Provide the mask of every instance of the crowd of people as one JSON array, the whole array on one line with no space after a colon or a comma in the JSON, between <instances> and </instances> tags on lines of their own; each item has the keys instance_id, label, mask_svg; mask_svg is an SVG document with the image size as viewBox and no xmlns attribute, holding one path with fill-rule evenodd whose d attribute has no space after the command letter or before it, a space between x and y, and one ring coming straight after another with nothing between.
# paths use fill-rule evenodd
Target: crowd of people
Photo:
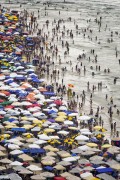
<instances>
[{"instance_id":1,"label":"crowd of people","mask_svg":"<svg viewBox=\"0 0 120 180\"><path fill-rule=\"evenodd\" d=\"M69 41L64 41L65 36L69 37L74 43L74 32L66 28L64 19L55 19L52 23L53 27L51 33L49 30L50 23L48 19L42 27L39 27L38 21L40 17L40 11L37 12L37 16L32 12L25 10L20 12L8 9L1 6L0 9L1 26L0 33L0 118L0 127L1 131L0 138L0 178L19 179L59 179L63 180L80 179L94 179L98 180L104 178L119 179L119 174L120 166L119 164L120 158L119 154L120 150L120 144L119 133L116 129L117 123L112 121L113 113L113 109L117 109L117 116L119 116L119 110L116 106L112 97L109 98L107 94L104 98L109 104L108 112L111 128L111 132L114 136L111 141L106 138L107 130L104 125L104 119L102 119L100 112L106 108L102 106L98 106L94 111L93 98L95 91L102 91L103 85L102 80L96 85L91 86L89 80L86 85L87 91L83 90L80 95L76 92L73 84L64 81L69 67L72 73L76 72L79 78L82 72L85 74L87 70L84 61L87 57L89 63L94 56L93 63L97 63L97 55L94 49L91 49L91 54L88 58L85 52L78 56L75 67L74 68L72 60L64 62L65 66L61 66L63 62L62 58L59 53L59 42L64 52L64 60L69 55L70 49ZM72 22L72 18L70 16L67 20L75 25L76 33L80 34L78 26L76 22ZM83 38L86 38L86 32L94 33L92 29L82 29ZM100 31L102 21L102 17L95 20L98 25ZM85 103L89 101L89 113L85 113ZM96 65L96 71L101 71L100 65ZM45 6L45 16L49 15ZM113 41L113 36L111 36L109 44ZM57 63L62 69L56 68ZM108 68L105 73L112 71ZM89 91L89 100L86 99ZM63 26L62 32L60 33L61 26ZM91 76L95 76L94 70ZM91 36L87 37L92 41ZM52 40L48 43L49 37ZM117 49L115 49L117 59ZM93 70L92 65L89 69ZM46 33L46 27L49 31ZM59 15L62 15L59 10ZM60 84L58 79L61 79Z\"/></svg>"}]
</instances>

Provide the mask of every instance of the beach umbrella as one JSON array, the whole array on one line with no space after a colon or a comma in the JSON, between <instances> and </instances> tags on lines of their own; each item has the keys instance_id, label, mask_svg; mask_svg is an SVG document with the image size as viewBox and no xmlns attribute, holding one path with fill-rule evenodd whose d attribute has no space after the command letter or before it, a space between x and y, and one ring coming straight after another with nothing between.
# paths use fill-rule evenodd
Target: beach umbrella
<instances>
[{"instance_id":1,"label":"beach umbrella","mask_svg":"<svg viewBox=\"0 0 120 180\"><path fill-rule=\"evenodd\" d=\"M7 155L1 151L0 152L0 157L3 157Z\"/></svg>"},{"instance_id":2,"label":"beach umbrella","mask_svg":"<svg viewBox=\"0 0 120 180\"><path fill-rule=\"evenodd\" d=\"M84 164L85 165L90 163L89 160L85 159L82 159L77 162L80 164Z\"/></svg>"},{"instance_id":3,"label":"beach umbrella","mask_svg":"<svg viewBox=\"0 0 120 180\"><path fill-rule=\"evenodd\" d=\"M101 146L103 147L101 148L109 148L113 146L110 144L105 144Z\"/></svg>"},{"instance_id":4,"label":"beach umbrella","mask_svg":"<svg viewBox=\"0 0 120 180\"><path fill-rule=\"evenodd\" d=\"M46 160L42 160L41 163L44 165L52 165L56 162L54 160L50 159L44 159Z\"/></svg>"},{"instance_id":5,"label":"beach umbrella","mask_svg":"<svg viewBox=\"0 0 120 180\"><path fill-rule=\"evenodd\" d=\"M62 161L57 163L57 164L61 165L67 167L65 166L69 166L73 163L66 161Z\"/></svg>"},{"instance_id":6,"label":"beach umbrella","mask_svg":"<svg viewBox=\"0 0 120 180\"><path fill-rule=\"evenodd\" d=\"M83 121L87 121L91 119L91 117L89 116L84 115L79 117L78 116L78 120Z\"/></svg>"},{"instance_id":7,"label":"beach umbrella","mask_svg":"<svg viewBox=\"0 0 120 180\"><path fill-rule=\"evenodd\" d=\"M61 111L67 111L67 107L65 106L60 106L59 109Z\"/></svg>"},{"instance_id":8,"label":"beach umbrella","mask_svg":"<svg viewBox=\"0 0 120 180\"><path fill-rule=\"evenodd\" d=\"M35 165L31 165L26 168L34 172L35 171L41 171L43 169Z\"/></svg>"},{"instance_id":9,"label":"beach umbrella","mask_svg":"<svg viewBox=\"0 0 120 180\"><path fill-rule=\"evenodd\" d=\"M114 164L110 165L111 168L116 170L119 171L120 171L120 164L118 163L116 164Z\"/></svg>"},{"instance_id":10,"label":"beach umbrella","mask_svg":"<svg viewBox=\"0 0 120 180\"><path fill-rule=\"evenodd\" d=\"M62 171L60 170L65 170L66 168L64 166L60 165L57 165L53 167L54 169L58 170Z\"/></svg>"},{"instance_id":11,"label":"beach umbrella","mask_svg":"<svg viewBox=\"0 0 120 180\"><path fill-rule=\"evenodd\" d=\"M74 139L80 141L78 140L82 141L80 140L87 141L90 139L88 137L81 135L78 136Z\"/></svg>"},{"instance_id":12,"label":"beach umbrella","mask_svg":"<svg viewBox=\"0 0 120 180\"><path fill-rule=\"evenodd\" d=\"M39 145L35 144L29 144L28 147L30 148L34 148L32 149L36 148L39 149L41 147Z\"/></svg>"},{"instance_id":13,"label":"beach umbrella","mask_svg":"<svg viewBox=\"0 0 120 180\"><path fill-rule=\"evenodd\" d=\"M81 134L87 135L91 135L93 134L89 131L84 131L86 132L82 131Z\"/></svg>"},{"instance_id":14,"label":"beach umbrella","mask_svg":"<svg viewBox=\"0 0 120 180\"><path fill-rule=\"evenodd\" d=\"M47 128L43 130L45 131L43 132L48 133L52 133L56 131L53 129Z\"/></svg>"},{"instance_id":15,"label":"beach umbrella","mask_svg":"<svg viewBox=\"0 0 120 180\"><path fill-rule=\"evenodd\" d=\"M98 174L97 177L104 180L116 180L116 179L112 177L112 176L105 173L101 173L103 174Z\"/></svg>"},{"instance_id":16,"label":"beach umbrella","mask_svg":"<svg viewBox=\"0 0 120 180\"><path fill-rule=\"evenodd\" d=\"M84 156L90 156L95 154L95 152L91 151L84 151L86 152L82 152L81 155Z\"/></svg>"},{"instance_id":17,"label":"beach umbrella","mask_svg":"<svg viewBox=\"0 0 120 180\"><path fill-rule=\"evenodd\" d=\"M90 157L91 162L92 161L103 160L103 157L95 155L95 156Z\"/></svg>"},{"instance_id":18,"label":"beach umbrella","mask_svg":"<svg viewBox=\"0 0 120 180\"><path fill-rule=\"evenodd\" d=\"M68 131L62 130L60 131L58 131L57 134L68 135L70 133Z\"/></svg>"},{"instance_id":19,"label":"beach umbrella","mask_svg":"<svg viewBox=\"0 0 120 180\"><path fill-rule=\"evenodd\" d=\"M12 150L19 149L21 148L17 145L15 144L8 144L8 148Z\"/></svg>"},{"instance_id":20,"label":"beach umbrella","mask_svg":"<svg viewBox=\"0 0 120 180\"><path fill-rule=\"evenodd\" d=\"M30 130L33 132L40 132L40 127L35 127Z\"/></svg>"},{"instance_id":21,"label":"beach umbrella","mask_svg":"<svg viewBox=\"0 0 120 180\"><path fill-rule=\"evenodd\" d=\"M46 180L46 177L44 177L39 174L40 175L37 175L31 176L31 179L36 180Z\"/></svg>"},{"instance_id":22,"label":"beach umbrella","mask_svg":"<svg viewBox=\"0 0 120 180\"><path fill-rule=\"evenodd\" d=\"M67 115L70 117L78 116L78 113L71 113Z\"/></svg>"},{"instance_id":23,"label":"beach umbrella","mask_svg":"<svg viewBox=\"0 0 120 180\"><path fill-rule=\"evenodd\" d=\"M17 173L25 175L32 174L33 174L33 172L26 169L21 171L20 171Z\"/></svg>"},{"instance_id":24,"label":"beach umbrella","mask_svg":"<svg viewBox=\"0 0 120 180\"><path fill-rule=\"evenodd\" d=\"M81 154L83 151L78 148L71 150L71 152L77 154Z\"/></svg>"},{"instance_id":25,"label":"beach umbrella","mask_svg":"<svg viewBox=\"0 0 120 180\"><path fill-rule=\"evenodd\" d=\"M7 158L3 158L5 159L1 159L0 162L0 163L5 164L9 164L13 162Z\"/></svg>"},{"instance_id":26,"label":"beach umbrella","mask_svg":"<svg viewBox=\"0 0 120 180\"><path fill-rule=\"evenodd\" d=\"M29 161L27 162L31 161L34 161L34 159L26 154L22 154L18 156L18 157L24 161Z\"/></svg>"},{"instance_id":27,"label":"beach umbrella","mask_svg":"<svg viewBox=\"0 0 120 180\"><path fill-rule=\"evenodd\" d=\"M18 161L15 161L11 163L8 165L13 166L22 166L24 164Z\"/></svg>"},{"instance_id":28,"label":"beach umbrella","mask_svg":"<svg viewBox=\"0 0 120 180\"><path fill-rule=\"evenodd\" d=\"M38 135L39 139L45 140L49 140L52 139L48 136L44 134L40 134L42 135Z\"/></svg>"},{"instance_id":29,"label":"beach umbrella","mask_svg":"<svg viewBox=\"0 0 120 180\"><path fill-rule=\"evenodd\" d=\"M56 153L58 154L58 155L63 158L70 157L71 156L70 153L69 153L66 151L60 151Z\"/></svg>"},{"instance_id":30,"label":"beach umbrella","mask_svg":"<svg viewBox=\"0 0 120 180\"><path fill-rule=\"evenodd\" d=\"M44 172L40 174L42 176L47 178L51 178L55 176L54 173L46 172Z\"/></svg>"},{"instance_id":31,"label":"beach umbrella","mask_svg":"<svg viewBox=\"0 0 120 180\"><path fill-rule=\"evenodd\" d=\"M15 155L22 154L24 153L20 150L14 150L10 152L11 155Z\"/></svg>"},{"instance_id":32,"label":"beach umbrella","mask_svg":"<svg viewBox=\"0 0 120 180\"><path fill-rule=\"evenodd\" d=\"M66 157L68 158L63 158L63 161L72 162L79 160L74 157ZM79 158L80 158L80 157L79 156Z\"/></svg>"},{"instance_id":33,"label":"beach umbrella","mask_svg":"<svg viewBox=\"0 0 120 180\"><path fill-rule=\"evenodd\" d=\"M48 142L43 140L42 140L38 140L33 143L40 145L41 144L46 144Z\"/></svg>"},{"instance_id":34,"label":"beach umbrella","mask_svg":"<svg viewBox=\"0 0 120 180\"><path fill-rule=\"evenodd\" d=\"M95 143L87 143L86 145L89 147L96 147L99 146Z\"/></svg>"},{"instance_id":35,"label":"beach umbrella","mask_svg":"<svg viewBox=\"0 0 120 180\"><path fill-rule=\"evenodd\" d=\"M84 172L86 173L83 173L79 176L83 179L85 179L85 180L93 177L92 173L88 172Z\"/></svg>"},{"instance_id":36,"label":"beach umbrella","mask_svg":"<svg viewBox=\"0 0 120 180\"><path fill-rule=\"evenodd\" d=\"M78 167L76 167L71 170L69 172L73 174L75 173L79 173L84 170Z\"/></svg>"},{"instance_id":37,"label":"beach umbrella","mask_svg":"<svg viewBox=\"0 0 120 180\"><path fill-rule=\"evenodd\" d=\"M84 146L79 146L78 148L83 151L90 150L92 149L86 145L82 145Z\"/></svg>"},{"instance_id":38,"label":"beach umbrella","mask_svg":"<svg viewBox=\"0 0 120 180\"><path fill-rule=\"evenodd\" d=\"M75 124L71 121L67 120L63 122L65 123L63 124L67 125L71 125Z\"/></svg>"}]
</instances>

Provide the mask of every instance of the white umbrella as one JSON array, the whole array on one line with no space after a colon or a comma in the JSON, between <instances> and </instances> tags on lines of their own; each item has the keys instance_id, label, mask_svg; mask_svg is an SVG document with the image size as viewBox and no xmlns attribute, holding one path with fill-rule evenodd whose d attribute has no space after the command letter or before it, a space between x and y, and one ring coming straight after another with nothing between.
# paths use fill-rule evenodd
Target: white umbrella
<instances>
[{"instance_id":1,"label":"white umbrella","mask_svg":"<svg viewBox=\"0 0 120 180\"><path fill-rule=\"evenodd\" d=\"M84 151L91 150L91 148L85 145L78 147L80 150Z\"/></svg>"},{"instance_id":2,"label":"white umbrella","mask_svg":"<svg viewBox=\"0 0 120 180\"><path fill-rule=\"evenodd\" d=\"M79 117L78 116L78 120L82 121L80 120L85 121L92 119L91 118L91 117L84 115Z\"/></svg>"},{"instance_id":3,"label":"white umbrella","mask_svg":"<svg viewBox=\"0 0 120 180\"><path fill-rule=\"evenodd\" d=\"M57 136L48 136L52 139L61 139Z\"/></svg>"},{"instance_id":4,"label":"white umbrella","mask_svg":"<svg viewBox=\"0 0 120 180\"><path fill-rule=\"evenodd\" d=\"M21 105L28 106L33 104L27 101L24 101L20 103L23 104Z\"/></svg>"},{"instance_id":5,"label":"white umbrella","mask_svg":"<svg viewBox=\"0 0 120 180\"><path fill-rule=\"evenodd\" d=\"M70 133L68 131L63 130L56 132L59 134L68 135Z\"/></svg>"},{"instance_id":6,"label":"white umbrella","mask_svg":"<svg viewBox=\"0 0 120 180\"><path fill-rule=\"evenodd\" d=\"M14 150L9 153L13 155L23 154L23 151L19 150Z\"/></svg>"},{"instance_id":7,"label":"white umbrella","mask_svg":"<svg viewBox=\"0 0 120 180\"><path fill-rule=\"evenodd\" d=\"M71 121L67 120L63 122L65 123L63 124L67 125L71 125L75 124Z\"/></svg>"},{"instance_id":8,"label":"white umbrella","mask_svg":"<svg viewBox=\"0 0 120 180\"><path fill-rule=\"evenodd\" d=\"M60 106L59 109L60 110L62 111L67 110L67 107L65 106Z\"/></svg>"},{"instance_id":9,"label":"white umbrella","mask_svg":"<svg viewBox=\"0 0 120 180\"><path fill-rule=\"evenodd\" d=\"M86 172L84 173L83 173L80 175L82 179L86 179L85 180L93 177L92 173Z\"/></svg>"},{"instance_id":10,"label":"white umbrella","mask_svg":"<svg viewBox=\"0 0 120 180\"><path fill-rule=\"evenodd\" d=\"M82 141L81 140L85 141L89 140L89 138L83 135L80 135L78 136L74 139L80 141L78 140Z\"/></svg>"},{"instance_id":11,"label":"white umbrella","mask_svg":"<svg viewBox=\"0 0 120 180\"><path fill-rule=\"evenodd\" d=\"M89 131L84 131L86 132L81 132L81 134L87 135L91 135L93 134Z\"/></svg>"},{"instance_id":12,"label":"white umbrella","mask_svg":"<svg viewBox=\"0 0 120 180\"><path fill-rule=\"evenodd\" d=\"M32 115L36 117L42 116L45 116L45 114L41 112L37 112Z\"/></svg>"},{"instance_id":13,"label":"white umbrella","mask_svg":"<svg viewBox=\"0 0 120 180\"><path fill-rule=\"evenodd\" d=\"M75 157L66 157L68 158L64 158L61 160L69 162L73 162L77 160Z\"/></svg>"},{"instance_id":14,"label":"white umbrella","mask_svg":"<svg viewBox=\"0 0 120 180\"><path fill-rule=\"evenodd\" d=\"M35 165L31 165L26 168L32 171L39 171L43 169Z\"/></svg>"},{"instance_id":15,"label":"white umbrella","mask_svg":"<svg viewBox=\"0 0 120 180\"><path fill-rule=\"evenodd\" d=\"M33 143L38 144L44 144L48 142L43 140L42 140L38 140Z\"/></svg>"},{"instance_id":16,"label":"white umbrella","mask_svg":"<svg viewBox=\"0 0 120 180\"><path fill-rule=\"evenodd\" d=\"M28 147L31 148L35 148L39 149L41 147L39 145L35 144L29 144Z\"/></svg>"},{"instance_id":17,"label":"white umbrella","mask_svg":"<svg viewBox=\"0 0 120 180\"><path fill-rule=\"evenodd\" d=\"M35 127L31 129L32 132L39 131L40 131L40 127Z\"/></svg>"},{"instance_id":18,"label":"white umbrella","mask_svg":"<svg viewBox=\"0 0 120 180\"><path fill-rule=\"evenodd\" d=\"M77 116L79 114L77 113L71 113L67 115L70 117Z\"/></svg>"},{"instance_id":19,"label":"white umbrella","mask_svg":"<svg viewBox=\"0 0 120 180\"><path fill-rule=\"evenodd\" d=\"M40 134L42 135L38 135L39 139L45 140L49 140L52 139L48 136L44 134Z\"/></svg>"},{"instance_id":20,"label":"white umbrella","mask_svg":"<svg viewBox=\"0 0 120 180\"><path fill-rule=\"evenodd\" d=\"M0 115L5 115L6 113L6 112L1 110L0 113Z\"/></svg>"},{"instance_id":21,"label":"white umbrella","mask_svg":"<svg viewBox=\"0 0 120 180\"><path fill-rule=\"evenodd\" d=\"M9 164L12 166L22 166L24 164L18 161L15 161Z\"/></svg>"},{"instance_id":22,"label":"white umbrella","mask_svg":"<svg viewBox=\"0 0 120 180\"><path fill-rule=\"evenodd\" d=\"M56 107L56 105L57 104L53 103L48 106L50 107Z\"/></svg>"},{"instance_id":23,"label":"white umbrella","mask_svg":"<svg viewBox=\"0 0 120 180\"><path fill-rule=\"evenodd\" d=\"M18 87L20 86L16 83L14 82L9 84L11 85L10 86L14 87Z\"/></svg>"},{"instance_id":24,"label":"white umbrella","mask_svg":"<svg viewBox=\"0 0 120 180\"><path fill-rule=\"evenodd\" d=\"M21 148L17 145L13 144L8 144L8 148L13 150L15 149L19 149Z\"/></svg>"}]
</instances>

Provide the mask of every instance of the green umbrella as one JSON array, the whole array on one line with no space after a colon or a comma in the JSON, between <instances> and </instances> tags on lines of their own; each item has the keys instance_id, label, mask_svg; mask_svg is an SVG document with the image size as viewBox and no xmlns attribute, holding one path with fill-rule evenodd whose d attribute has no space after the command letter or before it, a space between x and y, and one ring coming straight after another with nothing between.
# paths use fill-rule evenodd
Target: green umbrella
<instances>
[{"instance_id":1,"label":"green umbrella","mask_svg":"<svg viewBox=\"0 0 120 180\"><path fill-rule=\"evenodd\" d=\"M5 101L1 103L0 104L1 105L5 106L3 105L9 105L13 103L13 101Z\"/></svg>"}]
</instances>

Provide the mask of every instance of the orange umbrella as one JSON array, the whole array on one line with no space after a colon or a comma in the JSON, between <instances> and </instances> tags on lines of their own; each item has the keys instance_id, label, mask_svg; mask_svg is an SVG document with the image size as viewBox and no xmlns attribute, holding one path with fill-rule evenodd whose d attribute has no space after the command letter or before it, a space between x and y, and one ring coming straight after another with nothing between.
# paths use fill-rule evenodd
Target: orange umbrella
<instances>
[{"instance_id":1,"label":"orange umbrella","mask_svg":"<svg viewBox=\"0 0 120 180\"><path fill-rule=\"evenodd\" d=\"M74 88L74 85L72 84L68 84L68 87L73 88Z\"/></svg>"},{"instance_id":2,"label":"orange umbrella","mask_svg":"<svg viewBox=\"0 0 120 180\"><path fill-rule=\"evenodd\" d=\"M1 92L0 90L0 93L2 93L6 95L7 96L9 96L11 94L7 91L2 90Z\"/></svg>"},{"instance_id":3,"label":"orange umbrella","mask_svg":"<svg viewBox=\"0 0 120 180\"><path fill-rule=\"evenodd\" d=\"M34 95L35 97L35 93L32 92L28 94L26 98L26 99L30 101L34 101L35 99Z\"/></svg>"}]
</instances>

